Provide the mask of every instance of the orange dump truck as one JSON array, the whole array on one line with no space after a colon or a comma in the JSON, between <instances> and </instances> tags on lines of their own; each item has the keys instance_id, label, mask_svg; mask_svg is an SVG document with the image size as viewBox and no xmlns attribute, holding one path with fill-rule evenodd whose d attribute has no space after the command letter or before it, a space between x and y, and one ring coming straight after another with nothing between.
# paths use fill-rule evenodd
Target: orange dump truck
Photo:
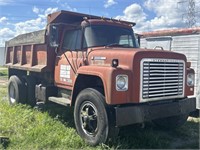
<instances>
[{"instance_id":1,"label":"orange dump truck","mask_svg":"<svg viewBox=\"0 0 200 150\"><path fill-rule=\"evenodd\" d=\"M90 145L96 145L100 143L105 143L107 139L118 133L119 127L137 123L142 123L148 121L152 121L159 126L169 128L173 128L182 125L187 119L189 113L195 110L195 98L189 98L187 97L194 94L194 70L190 68L190 64L186 59L185 55L168 51L144 49L140 49L136 38L132 29L135 23L89 15L64 11L60 11L48 15L48 22L45 30L38 31L17 36L6 43L6 59L5 66L7 66L9 71L9 82L8 86L9 100L10 104L21 103L29 104L33 106L39 103L55 102L62 105L74 107L74 120L78 134Z\"/></svg>"}]
</instances>

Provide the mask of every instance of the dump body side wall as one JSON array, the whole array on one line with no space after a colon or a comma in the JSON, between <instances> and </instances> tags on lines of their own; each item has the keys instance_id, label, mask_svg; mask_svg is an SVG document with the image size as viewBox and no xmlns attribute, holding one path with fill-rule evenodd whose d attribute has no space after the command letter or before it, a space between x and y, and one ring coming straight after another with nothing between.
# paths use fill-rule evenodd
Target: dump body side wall
<instances>
[{"instance_id":1,"label":"dump body side wall","mask_svg":"<svg viewBox=\"0 0 200 150\"><path fill-rule=\"evenodd\" d=\"M33 44L29 45L23 45L17 46L7 47L6 60L5 65L11 68L19 69L23 70L40 72L41 71L46 68L47 64L47 54L46 49L47 51L47 45L45 44Z\"/></svg>"},{"instance_id":2,"label":"dump body side wall","mask_svg":"<svg viewBox=\"0 0 200 150\"><path fill-rule=\"evenodd\" d=\"M55 52L53 49L49 48L47 43L46 42L46 38L44 29L40 31L38 31L30 33L20 35L12 39L6 43L6 51L5 66L11 68L24 70L37 72L52 71L54 70L54 66Z\"/></svg>"}]
</instances>

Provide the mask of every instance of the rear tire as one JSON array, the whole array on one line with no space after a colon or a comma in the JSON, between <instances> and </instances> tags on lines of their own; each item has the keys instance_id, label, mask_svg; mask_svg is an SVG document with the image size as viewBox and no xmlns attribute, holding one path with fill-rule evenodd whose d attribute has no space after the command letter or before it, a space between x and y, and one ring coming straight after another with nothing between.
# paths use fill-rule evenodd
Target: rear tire
<instances>
[{"instance_id":1,"label":"rear tire","mask_svg":"<svg viewBox=\"0 0 200 150\"><path fill-rule=\"evenodd\" d=\"M174 129L181 126L186 122L189 115L187 114L182 114L184 115L175 116L164 118L154 120L153 123L159 127L166 129Z\"/></svg>"},{"instance_id":2,"label":"rear tire","mask_svg":"<svg viewBox=\"0 0 200 150\"><path fill-rule=\"evenodd\" d=\"M108 138L109 131L109 127L108 116L107 116L105 100L104 96L98 91L94 89L90 88L81 91L76 100L75 104L74 115L74 119L76 127L76 129L78 133L85 141L87 143L90 145L95 146L101 143L105 143Z\"/></svg>"},{"instance_id":3,"label":"rear tire","mask_svg":"<svg viewBox=\"0 0 200 150\"><path fill-rule=\"evenodd\" d=\"M22 80L18 77L14 75L9 78L8 87L8 93L9 103L12 105L19 103L23 103L23 105L26 101L26 90L24 81Z\"/></svg>"}]
</instances>

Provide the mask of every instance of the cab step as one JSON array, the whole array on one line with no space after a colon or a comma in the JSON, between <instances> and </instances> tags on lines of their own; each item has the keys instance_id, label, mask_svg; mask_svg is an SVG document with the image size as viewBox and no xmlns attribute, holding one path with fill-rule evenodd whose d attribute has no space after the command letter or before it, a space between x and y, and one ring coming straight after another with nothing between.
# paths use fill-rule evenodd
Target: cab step
<instances>
[{"instance_id":1,"label":"cab step","mask_svg":"<svg viewBox=\"0 0 200 150\"><path fill-rule=\"evenodd\" d=\"M55 103L66 106L69 106L71 104L71 100L67 98L61 97L49 97L48 100Z\"/></svg>"}]
</instances>

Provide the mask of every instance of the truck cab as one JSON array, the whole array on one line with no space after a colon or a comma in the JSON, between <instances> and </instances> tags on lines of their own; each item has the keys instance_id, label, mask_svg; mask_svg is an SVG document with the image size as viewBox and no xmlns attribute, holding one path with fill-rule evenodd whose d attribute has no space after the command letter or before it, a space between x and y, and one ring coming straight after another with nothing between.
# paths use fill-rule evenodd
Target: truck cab
<instances>
[{"instance_id":1,"label":"truck cab","mask_svg":"<svg viewBox=\"0 0 200 150\"><path fill-rule=\"evenodd\" d=\"M9 78L8 91L10 104L21 103L30 104L33 106L38 103L46 103L50 101L66 106L70 106L74 107L74 120L78 134L90 145L95 145L106 142L109 138L117 135L119 127L137 123L143 123L147 121L153 121L156 125L167 128L174 128L179 126L186 122L189 113L195 110L195 98L189 98L187 97L194 94L194 71L190 66L186 59L185 55L177 53L159 50L143 49L139 48L137 40L132 29L135 23L89 15L65 11L61 11L48 15L48 22L46 30L20 35L7 42L6 47L6 65L9 70Z\"/></svg>"},{"instance_id":2,"label":"truck cab","mask_svg":"<svg viewBox=\"0 0 200 150\"><path fill-rule=\"evenodd\" d=\"M118 67L119 59L119 55L113 58L116 47L118 52L125 52L125 50L131 51L131 48L138 48L138 44L131 28L132 24L118 22L113 20L103 19L89 19L85 18L82 22L80 27L70 27L67 25L64 27L62 27L62 31L58 37L63 37L59 40L52 38L50 42L55 44L56 52L57 54L55 62L54 81L56 86L61 88L73 90L73 85L75 85L75 82L80 80L82 82L87 80L82 78L87 78L87 74L93 76L92 78L97 78L92 80L90 77L86 83L80 83L84 85L91 84L88 86L96 86L95 84L99 84L98 86L105 92L103 88L107 81L105 81L105 73L111 72L108 69L113 66L114 70ZM96 66L103 69L100 76L99 71L95 71ZM59 26L54 25L50 28L57 28L57 32L59 30ZM55 41L61 41L61 43L55 43ZM108 57L106 53L110 53ZM98 81L100 83L94 83ZM121 90L126 90L125 88Z\"/></svg>"}]
</instances>

